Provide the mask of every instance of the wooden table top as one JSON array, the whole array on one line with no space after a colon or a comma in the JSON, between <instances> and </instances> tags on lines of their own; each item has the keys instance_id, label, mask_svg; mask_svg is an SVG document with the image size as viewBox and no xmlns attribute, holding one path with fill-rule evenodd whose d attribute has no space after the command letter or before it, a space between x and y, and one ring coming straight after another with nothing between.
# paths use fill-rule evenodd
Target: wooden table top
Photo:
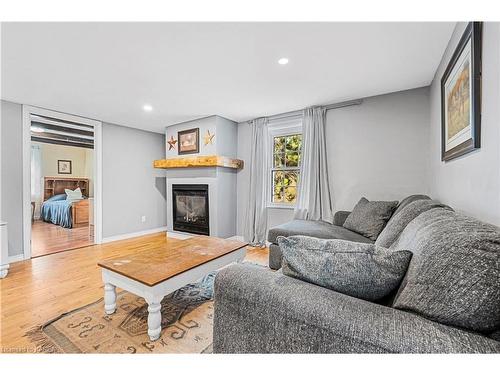
<instances>
[{"instance_id":1,"label":"wooden table top","mask_svg":"<svg viewBox=\"0 0 500 375\"><path fill-rule=\"evenodd\" d=\"M167 239L166 244L154 247L140 248L134 254L121 257L113 257L104 259L98 262L98 266L112 271L149 286L153 286L172 277L244 247L248 244L235 240L230 240L204 236L195 236L182 241L170 241Z\"/></svg>"}]
</instances>

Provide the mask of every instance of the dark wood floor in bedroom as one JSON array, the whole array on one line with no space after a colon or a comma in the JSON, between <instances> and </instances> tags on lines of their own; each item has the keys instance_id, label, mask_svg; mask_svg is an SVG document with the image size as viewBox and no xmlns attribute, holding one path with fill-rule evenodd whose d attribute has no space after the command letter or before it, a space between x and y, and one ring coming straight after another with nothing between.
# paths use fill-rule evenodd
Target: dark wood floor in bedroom
<instances>
[{"instance_id":1,"label":"dark wood floor in bedroom","mask_svg":"<svg viewBox=\"0 0 500 375\"><path fill-rule=\"evenodd\" d=\"M37 220L32 223L32 257L36 257L56 253L63 251L82 247L92 245L94 241L90 236L89 227L88 225L70 229L61 227L53 224L44 222L40 220Z\"/></svg>"}]
</instances>

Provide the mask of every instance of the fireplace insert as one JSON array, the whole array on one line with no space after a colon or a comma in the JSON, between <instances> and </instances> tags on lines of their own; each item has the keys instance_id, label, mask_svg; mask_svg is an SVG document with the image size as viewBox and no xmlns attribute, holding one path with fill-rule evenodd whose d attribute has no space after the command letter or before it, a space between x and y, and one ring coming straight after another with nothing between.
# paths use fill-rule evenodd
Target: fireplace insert
<instances>
[{"instance_id":1,"label":"fireplace insert","mask_svg":"<svg viewBox=\"0 0 500 375\"><path fill-rule=\"evenodd\" d=\"M195 234L210 235L209 226L209 208L208 185L204 184L172 184L173 214L173 230L191 233Z\"/></svg>"}]
</instances>

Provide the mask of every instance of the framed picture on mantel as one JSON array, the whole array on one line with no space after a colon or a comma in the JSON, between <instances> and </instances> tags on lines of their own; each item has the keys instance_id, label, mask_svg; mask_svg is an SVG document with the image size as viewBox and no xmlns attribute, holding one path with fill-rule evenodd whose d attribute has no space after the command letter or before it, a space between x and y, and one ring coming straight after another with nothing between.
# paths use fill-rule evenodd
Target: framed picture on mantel
<instances>
[{"instance_id":1,"label":"framed picture on mantel","mask_svg":"<svg viewBox=\"0 0 500 375\"><path fill-rule=\"evenodd\" d=\"M481 70L482 22L471 22L467 26L441 79L442 160L447 161L468 153L480 147L481 98Z\"/></svg>"},{"instance_id":2,"label":"framed picture on mantel","mask_svg":"<svg viewBox=\"0 0 500 375\"><path fill-rule=\"evenodd\" d=\"M187 154L199 153L199 128L190 129L178 132L178 155Z\"/></svg>"}]
</instances>

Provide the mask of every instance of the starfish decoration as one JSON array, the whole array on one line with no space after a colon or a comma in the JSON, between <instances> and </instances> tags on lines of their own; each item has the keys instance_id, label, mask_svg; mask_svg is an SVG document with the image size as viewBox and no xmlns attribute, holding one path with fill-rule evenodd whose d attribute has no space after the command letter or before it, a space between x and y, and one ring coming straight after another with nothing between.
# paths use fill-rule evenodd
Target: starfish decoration
<instances>
[{"instance_id":1,"label":"starfish decoration","mask_svg":"<svg viewBox=\"0 0 500 375\"><path fill-rule=\"evenodd\" d=\"M174 136L171 136L169 140L167 142L169 145L169 150L174 149L177 142L177 140L172 137Z\"/></svg>"},{"instance_id":2,"label":"starfish decoration","mask_svg":"<svg viewBox=\"0 0 500 375\"><path fill-rule=\"evenodd\" d=\"M213 144L213 139L215 135L216 134L211 134L209 130L207 130L207 134L204 137L204 144L205 146L209 144Z\"/></svg>"}]
</instances>

